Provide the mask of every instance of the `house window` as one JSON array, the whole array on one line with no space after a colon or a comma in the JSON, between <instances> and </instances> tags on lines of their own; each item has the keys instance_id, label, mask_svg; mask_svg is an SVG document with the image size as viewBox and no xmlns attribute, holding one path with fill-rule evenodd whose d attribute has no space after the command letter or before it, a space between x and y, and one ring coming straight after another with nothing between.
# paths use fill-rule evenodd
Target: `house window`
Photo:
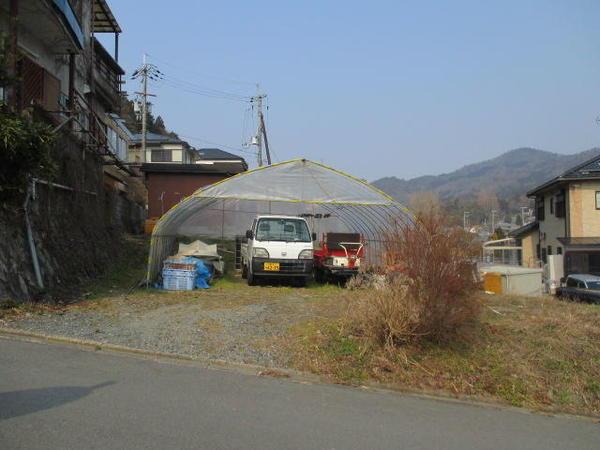
<instances>
[{"instance_id":1,"label":"house window","mask_svg":"<svg viewBox=\"0 0 600 450\"><path fill-rule=\"evenodd\" d=\"M554 197L551 197L549 202L550 206L550 213L553 214L554 214L555 210L554 212Z\"/></svg>"},{"instance_id":2,"label":"house window","mask_svg":"<svg viewBox=\"0 0 600 450\"><path fill-rule=\"evenodd\" d=\"M553 250L551 245L548 245L547 249L547 253L548 255L552 255L553 254Z\"/></svg>"},{"instance_id":3,"label":"house window","mask_svg":"<svg viewBox=\"0 0 600 450\"><path fill-rule=\"evenodd\" d=\"M544 196L538 196L540 197L536 197L536 215L538 220L543 221L545 218L545 213Z\"/></svg>"},{"instance_id":4,"label":"house window","mask_svg":"<svg viewBox=\"0 0 600 450\"><path fill-rule=\"evenodd\" d=\"M541 248L539 243L537 244L536 245L536 258L539 260L541 257Z\"/></svg>"},{"instance_id":5,"label":"house window","mask_svg":"<svg viewBox=\"0 0 600 450\"><path fill-rule=\"evenodd\" d=\"M546 248L542 248L541 250L542 254L541 253L541 258L544 263L547 263L547 252Z\"/></svg>"},{"instance_id":6,"label":"house window","mask_svg":"<svg viewBox=\"0 0 600 450\"><path fill-rule=\"evenodd\" d=\"M169 150L162 149L158 150L152 150L151 153L151 162L171 162L172 160L172 150Z\"/></svg>"},{"instance_id":7,"label":"house window","mask_svg":"<svg viewBox=\"0 0 600 450\"><path fill-rule=\"evenodd\" d=\"M562 247L558 246L560 247L557 247L556 252L557 250L557 255L562 255L563 251L562 253Z\"/></svg>"},{"instance_id":8,"label":"house window","mask_svg":"<svg viewBox=\"0 0 600 450\"><path fill-rule=\"evenodd\" d=\"M595 205L597 210L600 210L600 191L596 191L595 196Z\"/></svg>"},{"instance_id":9,"label":"house window","mask_svg":"<svg viewBox=\"0 0 600 450\"><path fill-rule=\"evenodd\" d=\"M560 190L562 191L556 196L555 205L554 210L555 208L555 216L558 218L564 218L566 215L565 198L565 194L564 190Z\"/></svg>"}]
</instances>

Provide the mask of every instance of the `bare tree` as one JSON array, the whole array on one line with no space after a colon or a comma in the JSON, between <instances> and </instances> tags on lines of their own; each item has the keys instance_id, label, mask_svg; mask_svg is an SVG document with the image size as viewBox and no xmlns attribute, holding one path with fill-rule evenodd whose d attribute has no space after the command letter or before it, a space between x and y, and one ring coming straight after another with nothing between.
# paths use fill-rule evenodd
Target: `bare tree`
<instances>
[{"instance_id":1,"label":"bare tree","mask_svg":"<svg viewBox=\"0 0 600 450\"><path fill-rule=\"evenodd\" d=\"M477 202L478 206L487 212L494 210L499 210L500 206L498 198L495 192L485 189L487 190L481 190L477 195Z\"/></svg>"},{"instance_id":2,"label":"bare tree","mask_svg":"<svg viewBox=\"0 0 600 450\"><path fill-rule=\"evenodd\" d=\"M431 214L436 215L441 215L442 211L442 204L438 194L431 191L425 191L421 192L417 192L410 195L409 200L409 205L412 211L417 215Z\"/></svg>"}]
</instances>

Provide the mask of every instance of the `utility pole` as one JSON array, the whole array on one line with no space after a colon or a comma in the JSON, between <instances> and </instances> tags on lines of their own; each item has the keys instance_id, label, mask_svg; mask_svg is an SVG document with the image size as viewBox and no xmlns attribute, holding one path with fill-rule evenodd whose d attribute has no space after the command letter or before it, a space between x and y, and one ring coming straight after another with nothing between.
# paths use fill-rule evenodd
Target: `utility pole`
<instances>
[{"instance_id":1,"label":"utility pole","mask_svg":"<svg viewBox=\"0 0 600 450\"><path fill-rule=\"evenodd\" d=\"M147 126L147 101L148 93L147 88L148 72L148 68L146 62L146 55L144 52L143 58L142 81L142 96L143 100L142 107L142 152L143 156L142 158L142 162L146 162L146 148Z\"/></svg>"},{"instance_id":2,"label":"utility pole","mask_svg":"<svg viewBox=\"0 0 600 450\"><path fill-rule=\"evenodd\" d=\"M264 116L261 111L260 114L260 121L262 133L264 139L266 156L268 165L271 165L271 157L270 153L268 140L264 118Z\"/></svg>"},{"instance_id":3,"label":"utility pole","mask_svg":"<svg viewBox=\"0 0 600 450\"><path fill-rule=\"evenodd\" d=\"M263 136L265 140L267 162L270 166L271 161L267 138L263 112L263 100L268 96L260 93L260 88L257 84L257 95L251 98L251 103L256 105L257 113L257 129L255 137L252 143L257 146L257 162L259 167L263 165L263 154L262 150Z\"/></svg>"},{"instance_id":4,"label":"utility pole","mask_svg":"<svg viewBox=\"0 0 600 450\"><path fill-rule=\"evenodd\" d=\"M142 154L142 163L146 162L147 125L148 103L148 97L156 97L156 95L148 93L148 78L155 80L162 78L162 74L155 65L146 63L146 55L144 52L142 66L135 71L131 79L141 78L142 88L142 92L134 92L137 94L142 96L142 103L141 126L142 140L142 146L141 150Z\"/></svg>"},{"instance_id":5,"label":"utility pole","mask_svg":"<svg viewBox=\"0 0 600 450\"><path fill-rule=\"evenodd\" d=\"M492 210L491 213L491 233L494 234L495 230L494 226L495 224L495 213L497 212L496 210Z\"/></svg>"},{"instance_id":6,"label":"utility pole","mask_svg":"<svg viewBox=\"0 0 600 450\"><path fill-rule=\"evenodd\" d=\"M527 225L531 220L531 210L530 208L526 206L522 206L521 208L520 206L521 211L522 225Z\"/></svg>"}]
</instances>

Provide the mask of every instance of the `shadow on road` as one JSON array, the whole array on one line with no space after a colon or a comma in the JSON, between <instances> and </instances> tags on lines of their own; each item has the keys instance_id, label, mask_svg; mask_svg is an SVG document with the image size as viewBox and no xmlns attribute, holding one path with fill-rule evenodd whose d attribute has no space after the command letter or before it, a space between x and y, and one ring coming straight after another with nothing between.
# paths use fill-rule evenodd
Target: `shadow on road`
<instances>
[{"instance_id":1,"label":"shadow on road","mask_svg":"<svg viewBox=\"0 0 600 450\"><path fill-rule=\"evenodd\" d=\"M90 387L70 386L63 386L44 388L23 390L8 392L0 392L0 420L3 420L53 408L71 402L78 400L90 394L95 390L115 384L115 381L108 381Z\"/></svg>"}]
</instances>

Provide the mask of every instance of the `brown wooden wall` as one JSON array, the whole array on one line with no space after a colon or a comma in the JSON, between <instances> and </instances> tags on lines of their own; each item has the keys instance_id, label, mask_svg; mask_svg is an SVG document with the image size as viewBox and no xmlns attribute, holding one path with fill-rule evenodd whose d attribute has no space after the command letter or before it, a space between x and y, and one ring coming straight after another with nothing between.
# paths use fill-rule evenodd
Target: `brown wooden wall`
<instances>
[{"instance_id":1,"label":"brown wooden wall","mask_svg":"<svg viewBox=\"0 0 600 450\"><path fill-rule=\"evenodd\" d=\"M150 172L146 174L146 184L148 191L148 218L159 218L173 206L200 188L214 183L228 177L223 174L193 174L171 173L154 173ZM164 196L161 203L161 195Z\"/></svg>"}]
</instances>

